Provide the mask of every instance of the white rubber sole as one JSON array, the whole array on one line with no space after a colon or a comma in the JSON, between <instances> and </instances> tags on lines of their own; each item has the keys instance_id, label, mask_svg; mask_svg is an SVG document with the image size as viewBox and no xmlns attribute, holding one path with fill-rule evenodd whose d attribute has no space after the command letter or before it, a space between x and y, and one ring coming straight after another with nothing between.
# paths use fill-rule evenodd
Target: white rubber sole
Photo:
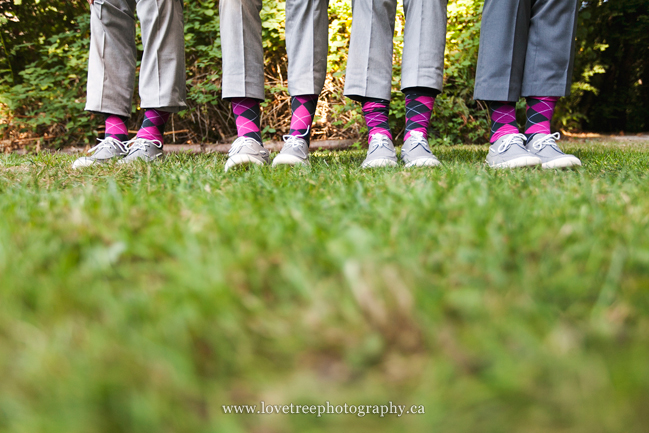
<instances>
[{"instance_id":1,"label":"white rubber sole","mask_svg":"<svg viewBox=\"0 0 649 433\"><path fill-rule=\"evenodd\" d=\"M274 167L280 165L288 165L292 166L299 165L309 165L309 160L303 160L297 156L291 155L286 155L278 154L274 159L272 165Z\"/></svg>"},{"instance_id":2,"label":"white rubber sole","mask_svg":"<svg viewBox=\"0 0 649 433\"><path fill-rule=\"evenodd\" d=\"M226 162L224 170L227 172L230 168L241 165L255 164L261 166L265 165L266 163L250 156L251 155L242 154L240 155L235 155L229 158Z\"/></svg>"},{"instance_id":3,"label":"white rubber sole","mask_svg":"<svg viewBox=\"0 0 649 433\"><path fill-rule=\"evenodd\" d=\"M495 169L508 168L515 168L542 165L542 162L540 158L532 156L524 156L509 161L498 164L492 165L488 163L490 167Z\"/></svg>"},{"instance_id":4,"label":"white rubber sole","mask_svg":"<svg viewBox=\"0 0 649 433\"><path fill-rule=\"evenodd\" d=\"M99 163L94 160L87 157L81 157L74 161L72 165L72 169L76 169L88 167Z\"/></svg>"},{"instance_id":5,"label":"white rubber sole","mask_svg":"<svg viewBox=\"0 0 649 433\"><path fill-rule=\"evenodd\" d=\"M412 161L404 166L406 167L404 168L419 167L435 167L440 165L440 161L435 158L422 158Z\"/></svg>"},{"instance_id":6,"label":"white rubber sole","mask_svg":"<svg viewBox=\"0 0 649 433\"><path fill-rule=\"evenodd\" d=\"M92 159L89 157L81 157L74 161L72 165L72 169L78 169L87 167L95 165L101 165L108 164L112 162L117 162L121 161L121 157L117 157L109 159L98 160Z\"/></svg>"},{"instance_id":7,"label":"white rubber sole","mask_svg":"<svg viewBox=\"0 0 649 433\"><path fill-rule=\"evenodd\" d=\"M571 156L565 156L567 157L562 157L542 164L542 169L550 169L567 168L577 166L582 166L581 161L577 157Z\"/></svg>"},{"instance_id":8,"label":"white rubber sole","mask_svg":"<svg viewBox=\"0 0 649 433\"><path fill-rule=\"evenodd\" d=\"M365 162L361 165L361 168L371 168L392 167L396 167L398 164L394 161L390 159L377 159Z\"/></svg>"}]
</instances>

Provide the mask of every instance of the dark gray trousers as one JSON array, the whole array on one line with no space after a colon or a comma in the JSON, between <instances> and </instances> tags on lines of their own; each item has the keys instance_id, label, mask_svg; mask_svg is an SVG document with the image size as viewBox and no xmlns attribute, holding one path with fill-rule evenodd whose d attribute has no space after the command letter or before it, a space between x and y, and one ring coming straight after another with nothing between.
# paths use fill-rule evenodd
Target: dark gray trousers
<instances>
[{"instance_id":1,"label":"dark gray trousers","mask_svg":"<svg viewBox=\"0 0 649 433\"><path fill-rule=\"evenodd\" d=\"M346 76L345 96L359 96L389 100L391 96L392 80L393 41L394 34L397 0L352 0L353 18L351 37ZM447 13L447 0L404 0L405 26L402 65L401 88L424 87L442 91L443 76Z\"/></svg>"},{"instance_id":2,"label":"dark gray trousers","mask_svg":"<svg viewBox=\"0 0 649 433\"><path fill-rule=\"evenodd\" d=\"M568 96L570 89L574 58L577 15L580 0L485 0L482 19L479 54L474 93L474 99L500 101L516 101L522 96Z\"/></svg>"},{"instance_id":3,"label":"dark gray trousers","mask_svg":"<svg viewBox=\"0 0 649 433\"><path fill-rule=\"evenodd\" d=\"M139 90L142 108L156 108L175 113L186 106L183 5L182 0L95 0L91 7L91 35L88 74L86 110L130 117L136 70L135 15L136 8L141 25L144 49L140 70Z\"/></svg>"},{"instance_id":4,"label":"dark gray trousers","mask_svg":"<svg viewBox=\"0 0 649 433\"><path fill-rule=\"evenodd\" d=\"M222 91L222 98L247 97L264 100L264 68L262 38L262 25L260 14L262 7L262 0L221 0L219 4L223 70ZM288 57L288 83L289 93L294 96L320 94L326 78L328 43L328 0L286 0L286 42Z\"/></svg>"}]
</instances>

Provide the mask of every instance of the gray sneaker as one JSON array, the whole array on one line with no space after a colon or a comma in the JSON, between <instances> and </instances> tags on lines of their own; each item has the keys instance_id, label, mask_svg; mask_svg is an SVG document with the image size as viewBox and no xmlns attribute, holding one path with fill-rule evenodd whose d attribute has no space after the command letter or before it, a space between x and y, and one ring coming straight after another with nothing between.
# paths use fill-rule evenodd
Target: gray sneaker
<instances>
[{"instance_id":1,"label":"gray sneaker","mask_svg":"<svg viewBox=\"0 0 649 433\"><path fill-rule=\"evenodd\" d=\"M490 146L486 161L491 168L510 168L540 165L543 163L540 158L530 153L525 147L525 134L508 134L498 139L494 144Z\"/></svg>"},{"instance_id":2,"label":"gray sneaker","mask_svg":"<svg viewBox=\"0 0 649 433\"><path fill-rule=\"evenodd\" d=\"M420 131L412 131L409 138L404 143L401 150L401 158L404 163L406 168L415 167L434 167L440 164L439 160L432 154L427 140Z\"/></svg>"},{"instance_id":3,"label":"gray sneaker","mask_svg":"<svg viewBox=\"0 0 649 433\"><path fill-rule=\"evenodd\" d=\"M236 139L232 145L229 154L229 159L226 161L225 168L226 173L231 168L235 166L251 164L260 165L264 165L268 164L269 158L269 153L259 142L252 138L243 136Z\"/></svg>"},{"instance_id":4,"label":"gray sneaker","mask_svg":"<svg viewBox=\"0 0 649 433\"><path fill-rule=\"evenodd\" d=\"M76 169L98 164L103 164L116 159L122 158L128 154L127 144L120 141L112 137L98 140L99 144L89 150L92 155L76 159L72 165L72 169Z\"/></svg>"},{"instance_id":5,"label":"gray sneaker","mask_svg":"<svg viewBox=\"0 0 649 433\"><path fill-rule=\"evenodd\" d=\"M285 165L309 165L309 148L305 139L299 136L288 135L284 135L283 139L285 143L279 155L276 156L273 161L272 166Z\"/></svg>"},{"instance_id":6,"label":"gray sneaker","mask_svg":"<svg viewBox=\"0 0 649 433\"><path fill-rule=\"evenodd\" d=\"M119 161L119 164L128 164L140 160L149 163L163 158L163 144L157 140L150 140L142 138L135 138L129 142L128 154L123 159Z\"/></svg>"},{"instance_id":7,"label":"gray sneaker","mask_svg":"<svg viewBox=\"0 0 649 433\"><path fill-rule=\"evenodd\" d=\"M526 146L529 152L541 158L543 169L564 168L582 165L580 160L573 155L566 154L557 146L556 141L561 137L559 132L552 134L535 134L528 142Z\"/></svg>"},{"instance_id":8,"label":"gray sneaker","mask_svg":"<svg viewBox=\"0 0 649 433\"><path fill-rule=\"evenodd\" d=\"M386 134L376 133L372 137L366 159L362 163L361 168L388 167L393 167L397 166L397 158L393 143Z\"/></svg>"}]
</instances>

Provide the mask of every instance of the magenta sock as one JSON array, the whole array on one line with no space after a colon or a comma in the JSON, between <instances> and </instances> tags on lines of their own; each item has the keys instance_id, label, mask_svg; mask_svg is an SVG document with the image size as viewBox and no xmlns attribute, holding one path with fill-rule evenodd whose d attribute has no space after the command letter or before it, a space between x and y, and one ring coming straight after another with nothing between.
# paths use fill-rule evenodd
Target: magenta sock
<instances>
[{"instance_id":1,"label":"magenta sock","mask_svg":"<svg viewBox=\"0 0 649 433\"><path fill-rule=\"evenodd\" d=\"M136 138L140 138L160 142L162 145L164 141L164 132L166 123L169 118L171 113L162 111L155 109L147 109L144 116L144 120L140 129L137 134Z\"/></svg>"},{"instance_id":2,"label":"magenta sock","mask_svg":"<svg viewBox=\"0 0 649 433\"><path fill-rule=\"evenodd\" d=\"M362 104L362 110L364 114L365 120L369 130L369 139L370 143L374 134L380 133L386 135L392 140L392 136L389 124L389 106L390 102L386 100L367 98Z\"/></svg>"},{"instance_id":3,"label":"magenta sock","mask_svg":"<svg viewBox=\"0 0 649 433\"><path fill-rule=\"evenodd\" d=\"M105 114L105 138L111 137L121 142L124 142L128 140L128 129L126 123L128 118L115 115Z\"/></svg>"},{"instance_id":4,"label":"magenta sock","mask_svg":"<svg viewBox=\"0 0 649 433\"><path fill-rule=\"evenodd\" d=\"M491 118L491 134L490 143L494 143L504 135L520 133L518 127L516 120L516 106L515 102L508 102L488 101Z\"/></svg>"},{"instance_id":5,"label":"magenta sock","mask_svg":"<svg viewBox=\"0 0 649 433\"><path fill-rule=\"evenodd\" d=\"M547 134L551 134L551 121L559 97L526 97L527 107L526 112L527 118L525 134L529 137L538 133Z\"/></svg>"},{"instance_id":6,"label":"magenta sock","mask_svg":"<svg viewBox=\"0 0 649 433\"><path fill-rule=\"evenodd\" d=\"M435 98L431 96L419 95L406 95L406 133L403 141L408 140L408 139L413 131L418 131L422 133L424 138L428 138L428 129L430 122L435 101Z\"/></svg>"},{"instance_id":7,"label":"magenta sock","mask_svg":"<svg viewBox=\"0 0 649 433\"><path fill-rule=\"evenodd\" d=\"M289 135L294 135L303 137L308 143L309 141L311 128L317 107L318 95L303 95L299 96L296 96L291 99L292 115Z\"/></svg>"},{"instance_id":8,"label":"magenta sock","mask_svg":"<svg viewBox=\"0 0 649 433\"><path fill-rule=\"evenodd\" d=\"M261 116L260 101L252 98L231 98L232 111L235 116L238 137L246 136L254 139L261 144L262 142L260 123Z\"/></svg>"}]
</instances>

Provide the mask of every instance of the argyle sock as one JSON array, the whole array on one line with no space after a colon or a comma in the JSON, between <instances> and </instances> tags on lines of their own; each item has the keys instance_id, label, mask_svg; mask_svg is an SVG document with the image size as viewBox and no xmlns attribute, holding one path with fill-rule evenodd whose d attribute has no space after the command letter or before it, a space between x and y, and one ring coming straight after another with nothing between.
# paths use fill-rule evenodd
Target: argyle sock
<instances>
[{"instance_id":1,"label":"argyle sock","mask_svg":"<svg viewBox=\"0 0 649 433\"><path fill-rule=\"evenodd\" d=\"M292 117L289 135L295 135L304 138L309 144L311 128L315 115L318 99L318 95L300 95L291 98Z\"/></svg>"},{"instance_id":2,"label":"argyle sock","mask_svg":"<svg viewBox=\"0 0 649 433\"><path fill-rule=\"evenodd\" d=\"M155 141L164 142L164 132L166 123L172 113L162 111L155 109L147 109L144 116L144 120L141 127L138 132L136 138L140 138Z\"/></svg>"},{"instance_id":3,"label":"argyle sock","mask_svg":"<svg viewBox=\"0 0 649 433\"><path fill-rule=\"evenodd\" d=\"M365 98L362 103L362 109L369 132L369 139L370 143L374 134L380 133L388 136L392 141L392 135L389 124L389 106L390 102L386 100L370 98Z\"/></svg>"},{"instance_id":4,"label":"argyle sock","mask_svg":"<svg viewBox=\"0 0 649 433\"><path fill-rule=\"evenodd\" d=\"M428 129L430 122L435 101L435 97L413 93L406 93L405 99L406 103L406 133L403 141L408 140L408 139L413 131L420 131L426 139L428 136Z\"/></svg>"},{"instance_id":5,"label":"argyle sock","mask_svg":"<svg viewBox=\"0 0 649 433\"><path fill-rule=\"evenodd\" d=\"M262 142L260 121L261 119L261 114L260 101L253 98L232 98L231 101L232 111L235 116L238 137L249 137L254 139L261 144Z\"/></svg>"},{"instance_id":6,"label":"argyle sock","mask_svg":"<svg viewBox=\"0 0 649 433\"><path fill-rule=\"evenodd\" d=\"M529 139L535 134L539 133L546 134L551 134L551 130L550 125L558 99L558 97L526 97L527 106L526 110L527 120L525 133Z\"/></svg>"},{"instance_id":7,"label":"argyle sock","mask_svg":"<svg viewBox=\"0 0 649 433\"><path fill-rule=\"evenodd\" d=\"M491 121L491 134L490 143L494 143L504 135L520 133L518 127L516 120L516 102L506 102L488 101L488 106L490 111Z\"/></svg>"},{"instance_id":8,"label":"argyle sock","mask_svg":"<svg viewBox=\"0 0 649 433\"><path fill-rule=\"evenodd\" d=\"M126 123L128 119L127 117L117 116L118 115L105 114L105 138L111 137L121 142L124 142L128 140L128 129Z\"/></svg>"}]
</instances>

